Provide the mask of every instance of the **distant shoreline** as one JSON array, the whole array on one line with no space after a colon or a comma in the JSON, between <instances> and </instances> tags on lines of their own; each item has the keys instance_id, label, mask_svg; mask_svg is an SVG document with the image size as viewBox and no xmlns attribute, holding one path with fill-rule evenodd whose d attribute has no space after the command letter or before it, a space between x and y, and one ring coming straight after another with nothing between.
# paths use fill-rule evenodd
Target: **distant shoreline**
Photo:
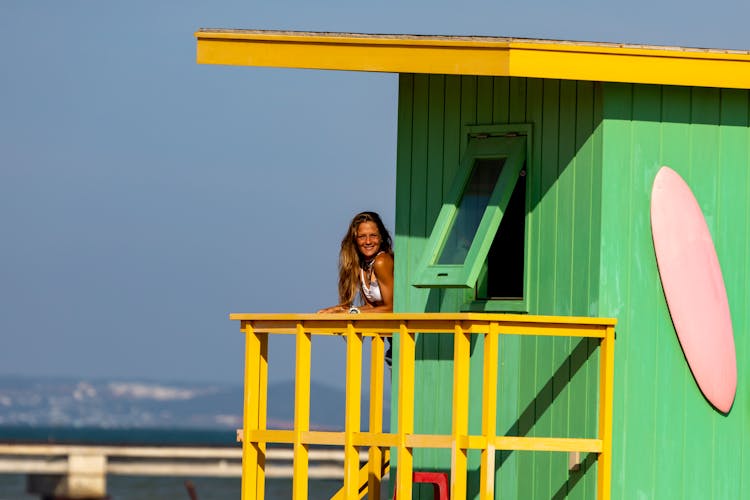
<instances>
[{"instance_id":1,"label":"distant shoreline","mask_svg":"<svg viewBox=\"0 0 750 500\"><path fill-rule=\"evenodd\" d=\"M241 446L236 441L236 431L224 429L184 429L162 428L119 428L36 426L0 426L0 442L18 444L86 444L109 445L159 445L182 446Z\"/></svg>"}]
</instances>

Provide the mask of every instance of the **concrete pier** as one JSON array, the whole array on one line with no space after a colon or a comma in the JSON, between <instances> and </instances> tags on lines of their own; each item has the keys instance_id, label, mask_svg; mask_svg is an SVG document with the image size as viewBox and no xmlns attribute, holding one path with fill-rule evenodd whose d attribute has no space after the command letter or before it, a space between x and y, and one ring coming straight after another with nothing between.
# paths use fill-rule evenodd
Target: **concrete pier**
<instances>
[{"instance_id":1,"label":"concrete pier","mask_svg":"<svg viewBox=\"0 0 750 500\"><path fill-rule=\"evenodd\" d=\"M44 500L99 500L107 497L107 475L182 477L242 477L242 451L239 446L226 448L210 447L102 446L0 444L0 473L17 474L27 474L27 492L38 496ZM343 479L344 450L316 449L309 450L309 477L320 479ZM286 448L268 448L266 459L266 477L290 478L293 471L293 451ZM367 461L367 451L360 452L360 461Z\"/></svg>"},{"instance_id":2,"label":"concrete pier","mask_svg":"<svg viewBox=\"0 0 750 500\"><path fill-rule=\"evenodd\" d=\"M67 455L67 471L63 474L28 474L27 479L27 493L39 495L43 500L64 499L76 499L99 500L107 497L106 483L107 473L107 455L94 451L86 452L85 450Z\"/></svg>"}]
</instances>

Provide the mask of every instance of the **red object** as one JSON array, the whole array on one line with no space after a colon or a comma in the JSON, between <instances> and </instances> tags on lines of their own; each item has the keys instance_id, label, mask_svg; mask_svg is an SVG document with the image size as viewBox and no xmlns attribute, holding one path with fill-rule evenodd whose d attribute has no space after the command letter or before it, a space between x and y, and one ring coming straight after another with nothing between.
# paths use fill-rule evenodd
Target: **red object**
<instances>
[{"instance_id":1,"label":"red object","mask_svg":"<svg viewBox=\"0 0 750 500\"><path fill-rule=\"evenodd\" d=\"M440 472L413 472L413 483L431 483L434 487L434 500L449 500L448 479L448 474ZM396 500L396 490L392 499Z\"/></svg>"}]
</instances>

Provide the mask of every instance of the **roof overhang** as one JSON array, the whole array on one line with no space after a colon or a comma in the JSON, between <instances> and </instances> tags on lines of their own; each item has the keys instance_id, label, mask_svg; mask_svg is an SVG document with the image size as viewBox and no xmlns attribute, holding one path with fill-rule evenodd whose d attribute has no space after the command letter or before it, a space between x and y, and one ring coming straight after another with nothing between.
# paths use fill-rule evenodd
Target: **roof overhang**
<instances>
[{"instance_id":1,"label":"roof overhang","mask_svg":"<svg viewBox=\"0 0 750 500\"><path fill-rule=\"evenodd\" d=\"M562 41L488 37L461 37L410 35L381 35L250 30L201 29L197 33L197 62L201 64L215 64L397 73L420 73L526 77L748 89L750 85L750 51L740 51Z\"/></svg>"}]
</instances>

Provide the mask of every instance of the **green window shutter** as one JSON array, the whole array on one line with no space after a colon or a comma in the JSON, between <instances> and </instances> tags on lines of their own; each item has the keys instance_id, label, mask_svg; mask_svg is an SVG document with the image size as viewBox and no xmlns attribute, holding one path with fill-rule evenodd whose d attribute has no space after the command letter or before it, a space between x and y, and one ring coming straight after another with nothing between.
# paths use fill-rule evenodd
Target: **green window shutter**
<instances>
[{"instance_id":1,"label":"green window shutter","mask_svg":"<svg viewBox=\"0 0 750 500\"><path fill-rule=\"evenodd\" d=\"M441 287L474 288L524 163L526 152L526 140L524 136L475 136L470 138L458 172L455 177L453 189L443 205L439 214L416 273L413 285L417 287Z\"/></svg>"}]
</instances>

